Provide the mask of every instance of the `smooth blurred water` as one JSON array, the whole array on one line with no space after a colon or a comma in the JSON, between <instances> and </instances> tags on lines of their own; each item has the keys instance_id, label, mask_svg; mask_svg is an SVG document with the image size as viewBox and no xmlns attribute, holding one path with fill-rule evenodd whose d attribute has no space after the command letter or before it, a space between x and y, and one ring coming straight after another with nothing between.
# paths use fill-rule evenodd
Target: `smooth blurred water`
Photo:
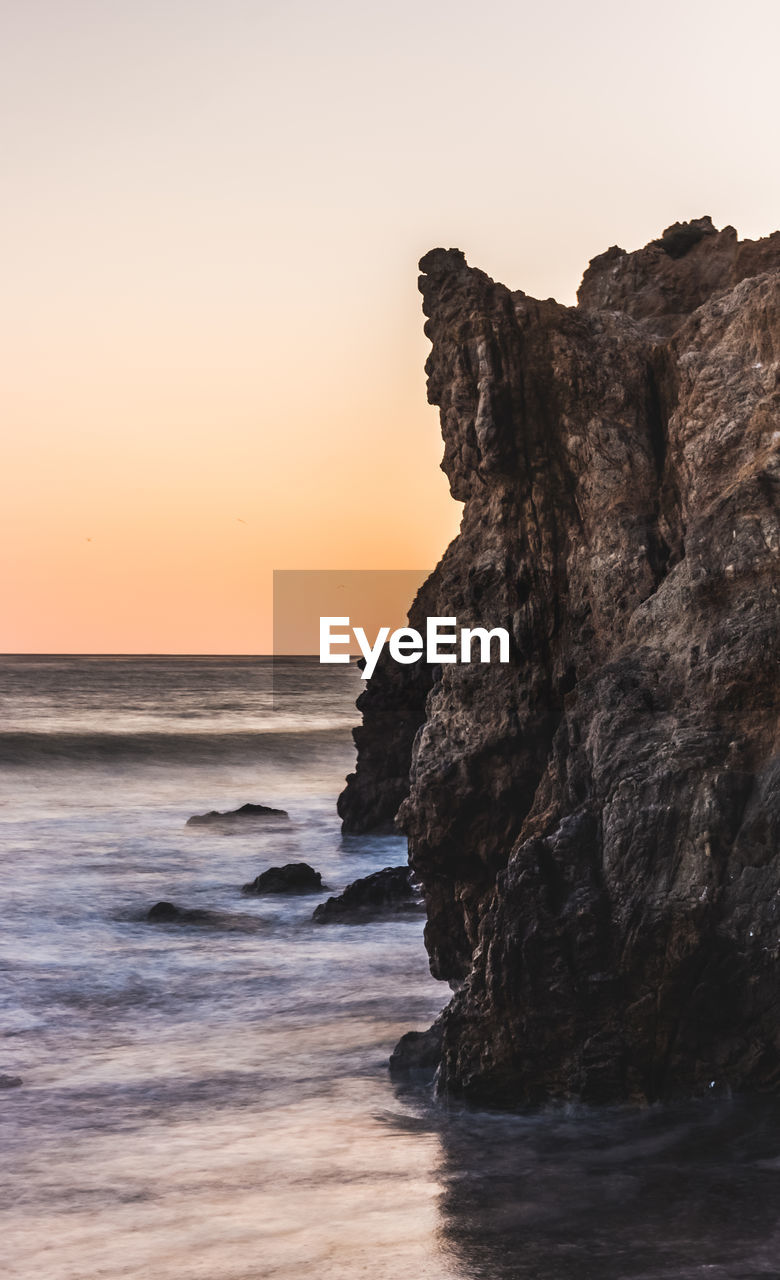
<instances>
[{"instance_id":1,"label":"smooth blurred water","mask_svg":"<svg viewBox=\"0 0 780 1280\"><path fill-rule=\"evenodd\" d=\"M334 893L355 877L406 859L398 838L341 838L334 801L354 760L350 735L360 683L356 669L291 662L274 711L269 661L250 659L0 659L0 864L4 894L0 952L0 1072L23 1077L22 1088L0 1090L0 1262L4 1275L25 1280L260 1280L261 1276L465 1280L475 1277L549 1279L780 1276L780 1111L771 1103L733 1101L639 1113L560 1110L529 1116L488 1115L443 1106L422 1086L393 1087L385 1063L395 1041L407 1028L428 1026L449 993L428 976L419 917L360 926L314 926L310 915L323 894L300 898L244 899L239 887L268 866L302 859L315 866ZM291 820L232 833L184 826L192 813L236 807L249 800L286 808ZM162 898L217 913L210 926L151 925L142 918L149 905Z\"/></svg>"}]
</instances>

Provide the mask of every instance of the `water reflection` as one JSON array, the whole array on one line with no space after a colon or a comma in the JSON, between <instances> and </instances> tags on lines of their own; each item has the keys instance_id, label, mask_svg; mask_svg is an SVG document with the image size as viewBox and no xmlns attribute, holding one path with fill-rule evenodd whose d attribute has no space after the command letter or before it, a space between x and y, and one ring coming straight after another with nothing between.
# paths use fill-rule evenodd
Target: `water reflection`
<instances>
[{"instance_id":1,"label":"water reflection","mask_svg":"<svg viewBox=\"0 0 780 1280\"><path fill-rule=\"evenodd\" d=\"M761 1099L711 1102L637 1112L568 1110L516 1117L464 1112L427 1110L440 1144L440 1232L456 1274L466 1280L630 1280L755 1278L780 1275L780 1104Z\"/></svg>"}]
</instances>

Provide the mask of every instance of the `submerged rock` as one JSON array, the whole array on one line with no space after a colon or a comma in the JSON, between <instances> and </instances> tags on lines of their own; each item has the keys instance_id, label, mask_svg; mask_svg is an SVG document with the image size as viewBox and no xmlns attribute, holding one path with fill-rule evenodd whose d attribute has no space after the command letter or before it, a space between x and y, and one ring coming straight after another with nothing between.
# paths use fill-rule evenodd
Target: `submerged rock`
<instances>
[{"instance_id":1,"label":"submerged rock","mask_svg":"<svg viewBox=\"0 0 780 1280\"><path fill-rule=\"evenodd\" d=\"M603 1101L665 1099L723 1088L780 1091L780 758L778 754L778 641L780 626L780 233L752 243L701 219L676 226L635 254L613 247L589 264L575 309L508 290L468 264L459 250L433 250L422 261L429 401L440 406L446 474L464 508L461 530L413 605L409 622L418 629L426 613L457 617L460 626L506 627L511 637L510 663L408 667L383 658L362 697L357 766L339 803L346 831L397 822L409 836L410 862L425 891L431 971L458 988L442 1018L440 1087L491 1103L523 1104L556 1097Z\"/></svg>"},{"instance_id":2,"label":"submerged rock","mask_svg":"<svg viewBox=\"0 0 780 1280\"><path fill-rule=\"evenodd\" d=\"M255 820L270 818L286 819L290 816L286 811L263 805L247 803L236 810L223 812L213 811L204 814L191 816L186 822L187 826L200 825L209 825L224 826L251 822Z\"/></svg>"},{"instance_id":3,"label":"submerged rock","mask_svg":"<svg viewBox=\"0 0 780 1280\"><path fill-rule=\"evenodd\" d=\"M166 900L155 903L143 917L150 923L171 923L212 927L216 929L236 930L257 929L257 921L250 915L243 916L198 908L184 908Z\"/></svg>"},{"instance_id":4,"label":"submerged rock","mask_svg":"<svg viewBox=\"0 0 780 1280\"><path fill-rule=\"evenodd\" d=\"M166 922L180 919L182 915L182 909L178 908L175 904L169 901L159 901L151 907L147 913L147 920L154 922Z\"/></svg>"},{"instance_id":5,"label":"submerged rock","mask_svg":"<svg viewBox=\"0 0 780 1280\"><path fill-rule=\"evenodd\" d=\"M243 895L256 895L315 892L323 888L321 874L304 862L290 863L280 867L273 867L258 875L255 880L242 886Z\"/></svg>"},{"instance_id":6,"label":"submerged rock","mask_svg":"<svg viewBox=\"0 0 780 1280\"><path fill-rule=\"evenodd\" d=\"M365 922L390 914L420 912L423 908L420 892L414 883L411 868L407 865L385 869L350 883L340 895L331 897L315 909L312 919L319 923L358 923Z\"/></svg>"}]
</instances>

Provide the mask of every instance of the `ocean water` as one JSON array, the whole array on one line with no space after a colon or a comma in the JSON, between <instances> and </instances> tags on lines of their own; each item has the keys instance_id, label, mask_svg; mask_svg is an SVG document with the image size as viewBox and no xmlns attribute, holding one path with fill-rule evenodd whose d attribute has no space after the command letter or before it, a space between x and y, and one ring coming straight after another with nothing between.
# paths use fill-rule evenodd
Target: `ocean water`
<instances>
[{"instance_id":1,"label":"ocean water","mask_svg":"<svg viewBox=\"0 0 780 1280\"><path fill-rule=\"evenodd\" d=\"M0 1273L15 1280L256 1280L262 1277L394 1280L582 1280L780 1276L780 1110L775 1103L730 1099L643 1112L560 1109L511 1117L445 1105L424 1084L393 1085L385 1063L400 1033L430 1024L450 993L428 975L419 916L359 926L313 926L310 914L328 892L297 898L243 898L239 887L268 866L304 859L320 870L330 891L406 856L400 838L341 837L334 802L354 759L350 733L360 681L356 670L295 661L275 673L283 694L272 700L270 661L244 658L0 658L0 868L4 893L0 942L0 1073L23 1078L21 1087L0 1089ZM189 815L248 801L286 808L291 820L230 832L184 826ZM144 913L159 899L214 912L209 925L149 924Z\"/></svg>"}]
</instances>

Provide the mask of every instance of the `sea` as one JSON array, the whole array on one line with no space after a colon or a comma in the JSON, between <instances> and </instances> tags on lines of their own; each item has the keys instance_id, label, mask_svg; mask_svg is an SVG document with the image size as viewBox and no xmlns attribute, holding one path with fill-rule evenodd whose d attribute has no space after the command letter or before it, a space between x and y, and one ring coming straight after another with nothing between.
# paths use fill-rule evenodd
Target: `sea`
<instances>
[{"instance_id":1,"label":"sea","mask_svg":"<svg viewBox=\"0 0 780 1280\"><path fill-rule=\"evenodd\" d=\"M401 837L342 836L334 803L355 760L351 735L361 683L357 668L245 657L106 657L16 656L0 658L0 1077L0 1273L9 1280L469 1280L717 1280L780 1276L780 1108L772 1101L721 1097L675 1107L603 1110L563 1106L513 1114L477 1110L437 1097L429 1081L392 1081L387 1059L400 1034L429 1026L451 993L429 975L420 916L358 924L313 924L315 905L356 878L407 859ZM266 868L296 861L311 863L327 886L318 895L243 897L240 887ZM286 809L290 818L228 829L186 826L189 816L249 802ZM210 913L198 923L149 922L148 909L160 899Z\"/></svg>"}]
</instances>

